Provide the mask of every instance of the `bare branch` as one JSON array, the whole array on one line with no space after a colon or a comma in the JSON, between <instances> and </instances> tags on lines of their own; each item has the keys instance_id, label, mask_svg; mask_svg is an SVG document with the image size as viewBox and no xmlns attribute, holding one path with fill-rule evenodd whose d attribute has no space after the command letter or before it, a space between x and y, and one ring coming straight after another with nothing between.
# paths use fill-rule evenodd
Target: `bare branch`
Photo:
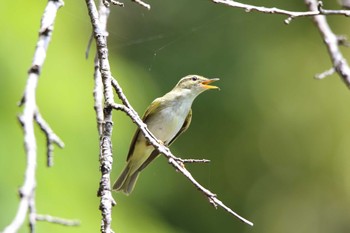
<instances>
[{"instance_id":1,"label":"bare branch","mask_svg":"<svg viewBox=\"0 0 350 233\"><path fill-rule=\"evenodd\" d=\"M33 188L33 193L30 195L33 195L29 198L28 202L29 214L29 224L30 232L33 233L35 232L36 218L36 212L35 195L35 191Z\"/></svg>"},{"instance_id":2,"label":"bare branch","mask_svg":"<svg viewBox=\"0 0 350 233\"><path fill-rule=\"evenodd\" d=\"M36 221L43 221L58 224L66 226L78 226L80 225L80 221L78 220L72 220L64 219L48 215L38 215L40 214L36 215Z\"/></svg>"},{"instance_id":3,"label":"bare branch","mask_svg":"<svg viewBox=\"0 0 350 233\"><path fill-rule=\"evenodd\" d=\"M99 136L101 136L103 131L103 123L104 119L103 110L103 86L101 74L99 70L99 65L98 60L96 55L95 59L94 76L94 89L93 93L94 99L94 109L96 114L97 126Z\"/></svg>"},{"instance_id":4,"label":"bare branch","mask_svg":"<svg viewBox=\"0 0 350 233\"><path fill-rule=\"evenodd\" d=\"M241 216L228 207L221 201L218 199L216 194L214 194L207 189L203 187L200 183L195 180L191 174L185 167L180 165L176 160L178 158L174 158L174 157L168 149L165 150L161 151L161 153L165 155L168 159L168 161L172 166L178 170L191 181L191 183L207 197L210 204L212 204L216 209L218 205L219 206L221 207L241 221L249 225L253 226L253 223L246 219Z\"/></svg>"},{"instance_id":5,"label":"bare branch","mask_svg":"<svg viewBox=\"0 0 350 233\"><path fill-rule=\"evenodd\" d=\"M179 162L180 159L172 154L169 148L160 143L158 139L148 130L147 126L141 119L137 113L131 108L118 104L113 103L111 105L114 109L124 111L132 120L139 128L144 135L147 140L162 154L167 157L168 161L174 168L182 173L186 177L191 181L191 183L207 197L210 204L211 204L215 207L220 206L228 212L243 222L249 225L253 226L253 223L239 215L231 209L222 203L216 196L217 195L212 193L207 189L205 188L198 182L193 178L190 172L184 167L182 162ZM114 82L114 85L118 85L116 82ZM116 89L121 90L119 86ZM123 95L122 91L120 94Z\"/></svg>"},{"instance_id":6,"label":"bare branch","mask_svg":"<svg viewBox=\"0 0 350 233\"><path fill-rule=\"evenodd\" d=\"M322 79L326 78L326 77L331 75L335 73L335 69L333 67L331 68L330 69L323 72L324 73L316 74L315 77L317 79Z\"/></svg>"},{"instance_id":7,"label":"bare branch","mask_svg":"<svg viewBox=\"0 0 350 233\"><path fill-rule=\"evenodd\" d=\"M174 158L174 159L181 164L182 162L182 164L191 163L209 163L212 161L205 159L184 159L178 157Z\"/></svg>"},{"instance_id":8,"label":"bare branch","mask_svg":"<svg viewBox=\"0 0 350 233\"><path fill-rule=\"evenodd\" d=\"M58 9L64 5L63 0L49 0L44 11L39 32L39 36L31 66L28 72L28 77L23 97L21 99L19 105L24 107L23 112L18 118L24 132L24 145L26 154L27 162L23 186L19 189L20 203L15 217L11 223L4 229L3 233L8 233L17 232L19 228L23 225L25 218L28 212L30 232L35 232L36 217L35 196L37 155L36 140L34 130L34 120L38 123L42 130L47 135L48 157L48 163L52 164L52 144L55 143L63 147L63 142L56 136L38 111L36 103L36 89L40 73L46 57L46 53L51 37L54 23Z\"/></svg>"},{"instance_id":9,"label":"bare branch","mask_svg":"<svg viewBox=\"0 0 350 233\"><path fill-rule=\"evenodd\" d=\"M54 144L58 145L61 148L65 147L64 146L64 144L62 140L56 135L48 124L42 117L39 111L37 110L36 109L34 116L35 121L37 122L43 132L46 136L47 144L47 166L51 167L53 164L53 156Z\"/></svg>"},{"instance_id":10,"label":"bare branch","mask_svg":"<svg viewBox=\"0 0 350 233\"><path fill-rule=\"evenodd\" d=\"M94 89L93 93L95 104L94 102L94 107L96 114L97 124L99 136L101 137L103 130L104 115L103 112L103 86L101 74L100 70L99 61L97 54L95 55L94 78ZM104 2L100 2L99 7L99 23L100 29L102 34L107 38L108 34L107 29L107 23L110 11L109 10L103 3ZM90 38L90 42L89 44L90 46L93 38L94 34L92 33Z\"/></svg>"},{"instance_id":11,"label":"bare branch","mask_svg":"<svg viewBox=\"0 0 350 233\"><path fill-rule=\"evenodd\" d=\"M247 12L257 11L258 12L270 14L276 14L285 15L289 17L284 21L287 25L288 24L294 19L300 17L307 17L319 15L339 15L350 16L350 11L348 10L327 10L322 8L322 2L320 1L317 8L314 9L309 11L305 12L290 11L281 9L274 7L270 8L261 6L257 6L236 2L238 1L228 0L212 0L214 3L221 4L231 7L244 9Z\"/></svg>"},{"instance_id":12,"label":"bare branch","mask_svg":"<svg viewBox=\"0 0 350 233\"><path fill-rule=\"evenodd\" d=\"M313 16L313 20L319 31L327 48L329 54L333 65L334 70L337 72L347 86L350 88L350 68L346 60L343 56L339 48L339 38L332 31L328 24L325 16L321 15ZM308 7L310 11L315 11L319 6L317 0L305 0L305 3ZM325 74L327 75L332 71L330 71ZM322 78L325 75L321 75Z\"/></svg>"},{"instance_id":13,"label":"bare branch","mask_svg":"<svg viewBox=\"0 0 350 233\"><path fill-rule=\"evenodd\" d=\"M114 0L102 0L102 2L105 6L105 7L109 8L111 3L114 5L121 6L119 7L124 7L124 3Z\"/></svg>"},{"instance_id":14,"label":"bare branch","mask_svg":"<svg viewBox=\"0 0 350 233\"><path fill-rule=\"evenodd\" d=\"M121 1L111 0L104 0L101 2L105 5L104 6L108 8L109 7L110 7L111 2L114 5L121 6L119 7L124 7L124 3L120 2ZM151 8L151 6L150 5L146 3L141 0L132 0L130 1L134 2L139 5L146 8L146 9L150 10Z\"/></svg>"},{"instance_id":15,"label":"bare branch","mask_svg":"<svg viewBox=\"0 0 350 233\"><path fill-rule=\"evenodd\" d=\"M86 2L93 29L93 34L95 38L97 47L97 58L98 62L95 63L95 92L96 90L95 98L97 97L101 99L95 99L95 107L98 123L98 128L100 136L100 156L99 156L101 176L98 193L100 200L100 204L99 208L101 211L102 218L101 225L101 232L106 233L112 233L111 225L112 217L112 206L116 204L111 194L110 181L110 175L113 161L112 152L112 146L111 139L113 127L112 116L112 109L110 106L114 101L114 96L111 81L110 65L108 59L108 52L106 35L106 24L109 13L109 9L102 4L100 4L99 14L93 0L86 0ZM102 90L99 86L102 79L102 84L104 99L103 119L101 111L102 110L101 95ZM100 123L102 119L102 125Z\"/></svg>"},{"instance_id":16,"label":"bare branch","mask_svg":"<svg viewBox=\"0 0 350 233\"><path fill-rule=\"evenodd\" d=\"M144 7L149 10L151 9L151 6L150 5L146 3L141 0L130 0Z\"/></svg>"},{"instance_id":17,"label":"bare branch","mask_svg":"<svg viewBox=\"0 0 350 233\"><path fill-rule=\"evenodd\" d=\"M134 115L135 113L137 114L132 107L128 100L124 94L122 89L118 82L117 81L117 80L112 77L112 85L116 92L119 98L125 106L126 107L132 111L134 111Z\"/></svg>"}]
</instances>

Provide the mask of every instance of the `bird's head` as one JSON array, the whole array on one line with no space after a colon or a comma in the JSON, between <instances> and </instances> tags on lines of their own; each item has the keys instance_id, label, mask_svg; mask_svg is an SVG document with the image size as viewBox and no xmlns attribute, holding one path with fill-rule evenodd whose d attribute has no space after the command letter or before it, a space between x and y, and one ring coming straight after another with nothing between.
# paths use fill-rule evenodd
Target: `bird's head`
<instances>
[{"instance_id":1,"label":"bird's head","mask_svg":"<svg viewBox=\"0 0 350 233\"><path fill-rule=\"evenodd\" d=\"M217 78L210 79L197 75L188 75L181 79L177 84L174 89L183 90L188 90L194 94L197 95L204 91L212 89L216 89L219 90L220 88L216 86L210 85L212 82L220 80Z\"/></svg>"}]
</instances>

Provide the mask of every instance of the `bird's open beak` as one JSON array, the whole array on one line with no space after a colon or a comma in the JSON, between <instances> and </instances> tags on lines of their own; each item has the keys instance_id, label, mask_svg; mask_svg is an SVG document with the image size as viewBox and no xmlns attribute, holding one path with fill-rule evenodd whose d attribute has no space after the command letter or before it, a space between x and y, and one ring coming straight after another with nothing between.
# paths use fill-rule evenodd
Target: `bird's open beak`
<instances>
[{"instance_id":1,"label":"bird's open beak","mask_svg":"<svg viewBox=\"0 0 350 233\"><path fill-rule=\"evenodd\" d=\"M219 80L219 78L212 78L214 79L209 79L202 82L201 83L204 87L206 89L216 89L220 90L220 88L216 86L209 85L207 85L211 83Z\"/></svg>"}]
</instances>

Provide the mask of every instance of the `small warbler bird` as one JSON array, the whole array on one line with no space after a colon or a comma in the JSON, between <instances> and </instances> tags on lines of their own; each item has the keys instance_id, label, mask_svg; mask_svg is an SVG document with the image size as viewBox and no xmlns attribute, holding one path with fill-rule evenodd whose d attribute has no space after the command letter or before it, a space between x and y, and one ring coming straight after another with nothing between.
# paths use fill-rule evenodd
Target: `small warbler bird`
<instances>
[{"instance_id":1,"label":"small warbler bird","mask_svg":"<svg viewBox=\"0 0 350 233\"><path fill-rule=\"evenodd\" d=\"M220 88L210 85L209 84L220 79L209 79L196 75L188 75L180 80L174 88L163 96L155 99L147 109L143 117L143 121L158 140L160 140L165 146L169 146L174 142L177 137L187 130L190 124L192 116L191 106L195 98L201 93L207 90ZM140 172L152 161L159 155L159 152L146 140L141 131L137 129L132 140L127 158L127 162L126 166L113 186L113 190L117 191L121 191L127 195L131 193L134 188L135 184Z\"/></svg>"}]
</instances>

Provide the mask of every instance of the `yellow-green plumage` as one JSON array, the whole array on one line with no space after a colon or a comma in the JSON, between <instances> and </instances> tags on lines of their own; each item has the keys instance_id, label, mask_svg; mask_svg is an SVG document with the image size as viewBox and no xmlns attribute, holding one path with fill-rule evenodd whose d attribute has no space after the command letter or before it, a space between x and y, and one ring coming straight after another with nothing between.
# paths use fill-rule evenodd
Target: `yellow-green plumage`
<instances>
[{"instance_id":1,"label":"yellow-green plumage","mask_svg":"<svg viewBox=\"0 0 350 233\"><path fill-rule=\"evenodd\" d=\"M166 146L170 146L180 134L187 130L190 124L192 116L191 106L195 98L204 91L210 89L218 89L217 87L208 85L210 83L219 79L209 79L196 75L190 75L181 79L173 89L162 97L155 99L147 109L143 117L143 122L147 124L148 129L153 133L156 138L162 141ZM150 162L158 156L158 151L154 149L154 147L148 143L142 133L137 129L131 143L127 159L127 164L123 171L113 186L113 189L117 191L121 191L128 195L132 192L139 174Z\"/></svg>"}]
</instances>

